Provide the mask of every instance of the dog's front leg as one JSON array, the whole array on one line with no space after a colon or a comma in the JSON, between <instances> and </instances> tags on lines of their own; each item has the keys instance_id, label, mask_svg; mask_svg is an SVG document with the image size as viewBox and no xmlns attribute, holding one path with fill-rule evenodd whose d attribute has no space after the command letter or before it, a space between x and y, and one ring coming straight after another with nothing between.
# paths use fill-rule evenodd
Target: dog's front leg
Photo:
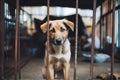
<instances>
[{"instance_id":1,"label":"dog's front leg","mask_svg":"<svg viewBox=\"0 0 120 80\"><path fill-rule=\"evenodd\" d=\"M70 80L70 64L68 63L64 63L64 80Z\"/></svg>"},{"instance_id":2,"label":"dog's front leg","mask_svg":"<svg viewBox=\"0 0 120 80\"><path fill-rule=\"evenodd\" d=\"M49 73L49 80L54 80L54 72L53 65L51 64L49 64L49 70L48 68L49 72L48 75Z\"/></svg>"}]
</instances>

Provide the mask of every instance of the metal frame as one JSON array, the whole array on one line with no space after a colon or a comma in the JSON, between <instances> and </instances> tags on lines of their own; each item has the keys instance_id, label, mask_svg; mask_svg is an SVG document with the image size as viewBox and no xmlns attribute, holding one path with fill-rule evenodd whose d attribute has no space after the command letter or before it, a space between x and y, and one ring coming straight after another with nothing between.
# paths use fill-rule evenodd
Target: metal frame
<instances>
[{"instance_id":1,"label":"metal frame","mask_svg":"<svg viewBox=\"0 0 120 80\"><path fill-rule=\"evenodd\" d=\"M19 80L20 78L20 73L21 75L20 70L20 45L19 30L19 11L20 7L19 0L16 0L16 27L15 31L16 29L15 38L15 52L14 56L15 54L14 59L15 63L14 70L14 80L17 80L18 76L17 75L19 72ZM1 79L4 80L4 43L3 45L4 41L4 0L1 0L0 3L0 27L1 25L0 32L0 41L1 39L0 43L1 61L1 70L2 72ZM93 80L93 78L94 72L93 74L94 68L94 55L95 49L94 51L95 46L94 48L95 40L95 26L96 22L95 24L96 18L96 1L98 0L94 0L93 11L93 16L92 31L92 44L91 55L92 55L90 67L90 79L88 80ZM113 21L112 22L112 46L111 61L111 80L113 80L114 66L114 55L115 49L114 51L115 47L114 49L115 45L115 8L116 10L115 5L115 0L112 0L113 2L112 18ZM77 37L78 33L78 0L76 0L76 26L75 41L75 56L74 71L74 80L76 80L76 76L77 60L77 55L78 51L77 53L78 47L77 48L78 39L78 35ZM47 35L49 35L49 14L50 0L47 0L47 27L48 25L47 30ZM49 36L47 36L47 60L48 58L47 62L47 66L48 64L47 69L48 69L49 64L48 59L49 61L49 54L48 50L49 44ZM47 74L47 79L45 80L48 80L48 76ZM102 6L101 9L102 11ZM102 20L102 15L101 18ZM106 20L107 22L107 17ZM102 29L102 26L101 27ZM102 35L102 32L101 33ZM47 71L48 73L48 70Z\"/></svg>"},{"instance_id":2,"label":"metal frame","mask_svg":"<svg viewBox=\"0 0 120 80\"><path fill-rule=\"evenodd\" d=\"M90 72L90 80L93 80L93 76L94 66L93 68L94 64L94 58L95 48L94 44L95 46L95 26L96 22L95 24L96 20L96 1L98 0L94 0L93 7L93 17L92 30L92 42L91 55L92 56L91 59Z\"/></svg>"},{"instance_id":3,"label":"metal frame","mask_svg":"<svg viewBox=\"0 0 120 80\"><path fill-rule=\"evenodd\" d=\"M50 4L50 0L47 0L47 35L49 35L49 10ZM49 36L47 36L47 71L45 72L50 73L48 72L49 70ZM47 74L47 76L46 80L49 80L49 74Z\"/></svg>"},{"instance_id":4,"label":"metal frame","mask_svg":"<svg viewBox=\"0 0 120 80\"><path fill-rule=\"evenodd\" d=\"M74 80L76 80L76 73L77 63L77 59L78 47L78 0L76 0L76 26L75 30L76 28L75 32L76 30L75 37L75 56L74 69Z\"/></svg>"},{"instance_id":5,"label":"metal frame","mask_svg":"<svg viewBox=\"0 0 120 80\"><path fill-rule=\"evenodd\" d=\"M14 65L15 69L14 67L15 71L14 69L14 79L17 80L17 76L19 65L18 61L19 61L20 58L19 55L20 57L19 53L20 55L19 50L20 52L19 47L20 49L19 44L19 40L20 42L19 37L19 6L20 8L19 4L19 0L16 0L16 22L15 35L15 54L14 58L15 62L15 67Z\"/></svg>"},{"instance_id":6,"label":"metal frame","mask_svg":"<svg viewBox=\"0 0 120 80\"><path fill-rule=\"evenodd\" d=\"M103 10L103 5L101 3L101 7L100 18L101 16L100 23L100 48L102 51L103 47L103 42L102 37L103 39L103 32L102 34L103 30L103 20L102 16Z\"/></svg>"},{"instance_id":7,"label":"metal frame","mask_svg":"<svg viewBox=\"0 0 120 80\"><path fill-rule=\"evenodd\" d=\"M115 6L116 2L117 1L113 0L113 7L112 20L112 47L111 60L111 80L113 80L114 68L114 59L115 47Z\"/></svg>"}]
</instances>

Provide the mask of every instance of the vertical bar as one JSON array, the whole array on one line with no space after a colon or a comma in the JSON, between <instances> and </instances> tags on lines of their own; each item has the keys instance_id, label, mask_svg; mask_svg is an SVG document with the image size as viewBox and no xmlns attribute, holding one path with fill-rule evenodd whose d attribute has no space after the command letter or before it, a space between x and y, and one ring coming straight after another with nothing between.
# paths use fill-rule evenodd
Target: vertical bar
<instances>
[{"instance_id":1,"label":"vertical bar","mask_svg":"<svg viewBox=\"0 0 120 80\"><path fill-rule=\"evenodd\" d=\"M108 35L108 29L110 26L108 28L109 23L108 25L109 17L109 15L106 15L106 30L105 39ZM111 6L110 8L111 4L111 2L110 4L111 0L107 0L107 6L108 4L107 8L108 6L108 11L109 13ZM106 43L105 45L107 46L104 48L108 49L108 44Z\"/></svg>"},{"instance_id":2,"label":"vertical bar","mask_svg":"<svg viewBox=\"0 0 120 80\"><path fill-rule=\"evenodd\" d=\"M17 64L18 70L18 76L20 80L21 78L21 73L20 64L21 66L20 61L21 58L20 53L20 37L19 24L19 16L18 17L18 66ZM20 16L20 11L21 10L19 10L18 11L18 16L19 14ZM20 9L20 4L19 3L19 8Z\"/></svg>"},{"instance_id":3,"label":"vertical bar","mask_svg":"<svg viewBox=\"0 0 120 80\"><path fill-rule=\"evenodd\" d=\"M2 80L6 79L4 77L4 0L0 0L0 63L1 71L0 69L1 73L0 78Z\"/></svg>"},{"instance_id":4,"label":"vertical bar","mask_svg":"<svg viewBox=\"0 0 120 80\"><path fill-rule=\"evenodd\" d=\"M119 28L120 24L120 8L118 11L118 32L120 31L120 26ZM118 33L118 42L118 47L120 47L120 33ZM118 0L118 3L120 7L120 0ZM120 53L119 52L119 54L120 54Z\"/></svg>"},{"instance_id":5,"label":"vertical bar","mask_svg":"<svg viewBox=\"0 0 120 80\"><path fill-rule=\"evenodd\" d=\"M105 31L106 29L105 33L106 31L105 35L105 39L108 35L108 15L106 15L106 26ZM109 0L107 0L107 10L109 13ZM106 47L107 49L107 46Z\"/></svg>"},{"instance_id":6,"label":"vertical bar","mask_svg":"<svg viewBox=\"0 0 120 80\"><path fill-rule=\"evenodd\" d=\"M21 73L20 64L21 66L20 61L21 57L20 54L20 33L18 29L18 66L17 64L18 70L18 75L20 80L21 78ZM19 24L18 22L18 26L19 28ZM19 20L18 21L19 23Z\"/></svg>"},{"instance_id":7,"label":"vertical bar","mask_svg":"<svg viewBox=\"0 0 120 80\"><path fill-rule=\"evenodd\" d=\"M106 20L105 33L105 37L104 37L105 39L108 35L108 15L107 14L105 20ZM107 49L108 45L104 39L103 43L105 43L105 49ZM106 1L109 2L109 1L110 0ZM108 9L107 9L108 11L110 10ZM108 4L107 3L107 5L108 5Z\"/></svg>"},{"instance_id":8,"label":"vertical bar","mask_svg":"<svg viewBox=\"0 0 120 80\"><path fill-rule=\"evenodd\" d=\"M108 0L108 13L110 10L111 9L111 0ZM109 20L108 16L111 16L109 15L107 16L107 24ZM108 29L108 24L106 25ZM106 35L108 35L108 31L107 31L107 34ZM109 30L107 29L107 30Z\"/></svg>"},{"instance_id":9,"label":"vertical bar","mask_svg":"<svg viewBox=\"0 0 120 80\"><path fill-rule=\"evenodd\" d=\"M102 27L103 23L103 16L102 18L103 7L101 3L101 14L100 27L100 49L102 49L103 43L103 33L102 35L103 29L103 25Z\"/></svg>"},{"instance_id":10,"label":"vertical bar","mask_svg":"<svg viewBox=\"0 0 120 80\"><path fill-rule=\"evenodd\" d=\"M19 0L16 0L16 22L15 35L15 55L14 56L15 64L14 68L15 66L14 75L14 80L17 80L17 76L18 64L18 55L19 49L18 51L19 47L19 38L18 40L19 36L18 33L19 35Z\"/></svg>"},{"instance_id":11,"label":"vertical bar","mask_svg":"<svg viewBox=\"0 0 120 80\"><path fill-rule=\"evenodd\" d=\"M107 35L108 37L108 15L106 15L106 26L105 31L106 29L105 33L106 31L105 35L105 39Z\"/></svg>"},{"instance_id":12,"label":"vertical bar","mask_svg":"<svg viewBox=\"0 0 120 80\"><path fill-rule=\"evenodd\" d=\"M93 17L92 30L92 42L91 55L91 59L90 72L90 80L93 80L93 72L94 60L94 56L95 48L94 50L95 46L94 47L95 43L95 29L96 15L96 1L98 0L94 0L93 5Z\"/></svg>"},{"instance_id":13,"label":"vertical bar","mask_svg":"<svg viewBox=\"0 0 120 80\"><path fill-rule=\"evenodd\" d=\"M76 80L76 74L77 62L77 58L78 48L78 44L77 46L78 42L78 0L76 0L76 26L75 30L76 28L75 32L76 30L75 37L75 57L74 70L74 80Z\"/></svg>"},{"instance_id":14,"label":"vertical bar","mask_svg":"<svg viewBox=\"0 0 120 80\"><path fill-rule=\"evenodd\" d=\"M111 60L112 58L111 63L111 80L113 80L114 67L114 58L115 46L115 0L113 0L113 6L112 19L112 49Z\"/></svg>"},{"instance_id":15,"label":"vertical bar","mask_svg":"<svg viewBox=\"0 0 120 80\"><path fill-rule=\"evenodd\" d=\"M50 0L47 0L47 71L45 72L49 73L49 10L50 4ZM49 74L47 74L47 76L46 80L49 80Z\"/></svg>"},{"instance_id":16,"label":"vertical bar","mask_svg":"<svg viewBox=\"0 0 120 80\"><path fill-rule=\"evenodd\" d=\"M105 39L108 35L108 15L106 15L106 20L105 33L105 37L104 37ZM104 39L103 43L105 44L105 49L108 49L108 45L106 41Z\"/></svg>"}]
</instances>

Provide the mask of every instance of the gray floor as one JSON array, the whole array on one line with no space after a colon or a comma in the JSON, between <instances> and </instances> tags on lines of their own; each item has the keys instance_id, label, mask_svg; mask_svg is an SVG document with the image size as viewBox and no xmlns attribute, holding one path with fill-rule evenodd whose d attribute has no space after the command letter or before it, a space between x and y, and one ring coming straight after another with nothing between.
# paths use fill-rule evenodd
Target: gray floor
<instances>
[{"instance_id":1,"label":"gray floor","mask_svg":"<svg viewBox=\"0 0 120 80\"><path fill-rule=\"evenodd\" d=\"M42 78L41 71L41 67L43 63L43 59L41 59L38 57L34 58L26 65L26 66L22 68L21 73L21 80L43 80ZM80 59L78 56L77 74L77 80L87 80L89 79L90 71L90 63L88 62L83 61L83 60L80 56ZM109 73L110 71L110 63L109 61L101 64L95 63L94 66L94 78L98 75L102 73ZM115 73L119 72L120 74L120 62L116 62L114 68ZM74 66L74 60L72 60L71 63L71 80L73 80ZM93 79L96 80L100 80L98 79Z\"/></svg>"}]
</instances>

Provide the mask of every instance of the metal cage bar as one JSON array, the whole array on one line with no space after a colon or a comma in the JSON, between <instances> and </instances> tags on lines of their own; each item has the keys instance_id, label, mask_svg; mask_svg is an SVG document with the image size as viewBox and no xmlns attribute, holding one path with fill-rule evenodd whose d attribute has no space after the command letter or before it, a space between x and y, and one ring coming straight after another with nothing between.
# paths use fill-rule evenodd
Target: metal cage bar
<instances>
[{"instance_id":1,"label":"metal cage bar","mask_svg":"<svg viewBox=\"0 0 120 80\"><path fill-rule=\"evenodd\" d=\"M18 54L17 52L18 56L17 54L18 60L17 64L18 63L17 65L18 69L17 68L18 73L18 77L20 80L21 76L21 68L20 70L21 66L20 62L21 64L20 59L21 59L20 52L20 33L19 24L20 18L19 20L20 16L19 18L20 12L20 4L19 4L18 8L19 6L18 15L18 35L17 33L18 37L18 44L17 42L18 46L18 52L17 50Z\"/></svg>"},{"instance_id":2,"label":"metal cage bar","mask_svg":"<svg viewBox=\"0 0 120 80\"><path fill-rule=\"evenodd\" d=\"M101 3L101 8L100 12L101 10L100 15L101 18L100 23L100 48L102 51L103 47L103 38L102 40L103 36L103 32L102 34L103 30L103 20L102 16L103 10L103 5Z\"/></svg>"},{"instance_id":3,"label":"metal cage bar","mask_svg":"<svg viewBox=\"0 0 120 80\"><path fill-rule=\"evenodd\" d=\"M19 49L19 0L16 0L16 22L15 35L15 49L14 60L15 64L14 68L15 66L14 71L14 80L17 80L17 76L18 68L18 63Z\"/></svg>"},{"instance_id":4,"label":"metal cage bar","mask_svg":"<svg viewBox=\"0 0 120 80\"><path fill-rule=\"evenodd\" d=\"M93 16L92 29L92 43L91 54L91 58L90 71L90 80L93 80L93 72L94 62L94 58L95 46L94 47L95 43L95 29L96 15L96 1L98 0L94 0L93 5Z\"/></svg>"},{"instance_id":5,"label":"metal cage bar","mask_svg":"<svg viewBox=\"0 0 120 80\"><path fill-rule=\"evenodd\" d=\"M0 65L1 69L0 72L1 70L0 74L1 72L0 79L3 80L5 79L4 76L5 78L4 73L4 0L0 0Z\"/></svg>"},{"instance_id":6,"label":"metal cage bar","mask_svg":"<svg viewBox=\"0 0 120 80\"><path fill-rule=\"evenodd\" d=\"M106 15L106 36L108 36L108 27L109 29L108 24L108 18L109 20L108 16L110 15ZM112 0L108 0L107 2L108 6L107 5L108 9L108 13L110 10L110 3L111 5L110 1Z\"/></svg>"},{"instance_id":7,"label":"metal cage bar","mask_svg":"<svg viewBox=\"0 0 120 80\"><path fill-rule=\"evenodd\" d=\"M78 0L76 0L76 25L75 32L76 30L75 37L75 56L74 69L74 80L76 80L76 73L77 63L77 59L78 47Z\"/></svg>"},{"instance_id":8,"label":"metal cage bar","mask_svg":"<svg viewBox=\"0 0 120 80\"><path fill-rule=\"evenodd\" d=\"M15 54L14 58L15 64L14 68L15 66L14 73L14 80L17 80L17 73L20 68L19 69L20 54L19 50L20 46L19 29L19 9L20 5L19 4L19 0L16 0L16 22L15 37L15 52L14 56ZM0 33L0 49L1 55L0 53L1 57L0 55L1 61L1 71L2 75L0 76L2 80L4 80L4 0L1 0L0 3L0 27L1 25L0 31L1 35ZM98 0L94 0L93 11L93 16L92 31L92 43L91 56L92 54L90 69L90 80L93 80L93 76L94 62L94 55L95 49L94 51L95 37L95 29L96 13L96 1ZM115 49L114 51L115 47L115 0L113 0L113 6L112 21L113 19L112 24L112 46L111 61L111 80L113 80L114 66L114 55ZM78 0L76 0L76 26L75 30L76 28L75 39L75 57L74 72L74 80L76 80L76 75L77 59L77 53L78 49L77 51L78 47L77 48L78 40ZM49 33L49 12L50 4L50 0L47 0L47 73L50 73L48 72L49 70L48 71L49 64L49 35L48 37ZM48 80L48 76L49 76L48 74L46 80ZM20 76L20 73L19 74Z\"/></svg>"},{"instance_id":9,"label":"metal cage bar","mask_svg":"<svg viewBox=\"0 0 120 80\"><path fill-rule=\"evenodd\" d=\"M47 0L47 71L45 72L49 73L49 10L50 4L50 0ZM46 80L49 80L49 74L47 74L47 76Z\"/></svg>"},{"instance_id":10,"label":"metal cage bar","mask_svg":"<svg viewBox=\"0 0 120 80\"><path fill-rule=\"evenodd\" d=\"M18 38L19 36L18 41L18 66L17 64L18 68L18 78L21 79L21 64L19 63L21 63L20 59L21 61L20 50L20 34L18 30Z\"/></svg>"},{"instance_id":11,"label":"metal cage bar","mask_svg":"<svg viewBox=\"0 0 120 80\"><path fill-rule=\"evenodd\" d=\"M112 19L112 47L111 60L111 80L113 80L114 68L114 58L115 46L115 6L116 2L117 1L113 0L113 6Z\"/></svg>"}]
</instances>

